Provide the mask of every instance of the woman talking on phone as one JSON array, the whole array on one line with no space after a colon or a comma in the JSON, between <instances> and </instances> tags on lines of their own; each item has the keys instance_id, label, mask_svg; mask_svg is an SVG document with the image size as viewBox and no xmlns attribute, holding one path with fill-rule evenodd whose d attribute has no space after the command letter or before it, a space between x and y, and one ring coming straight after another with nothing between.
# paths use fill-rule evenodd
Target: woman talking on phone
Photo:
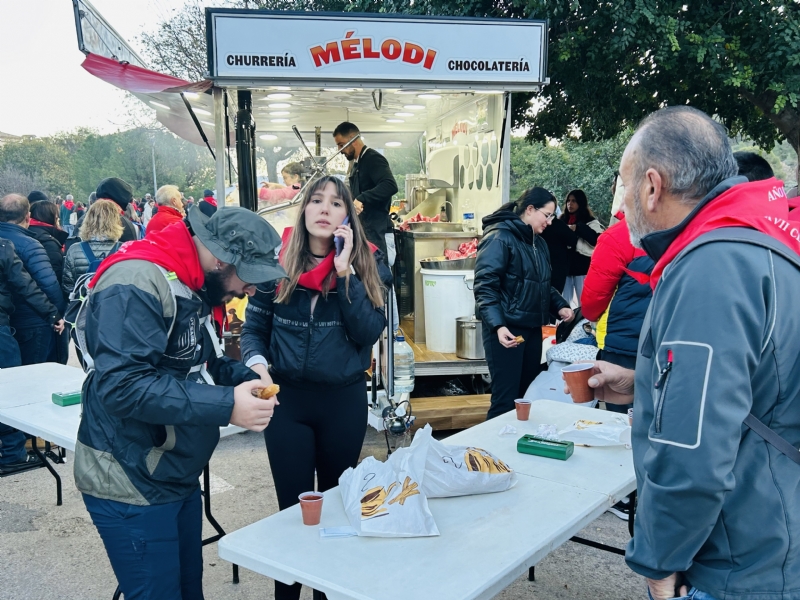
<instances>
[{"instance_id":1,"label":"woman talking on phone","mask_svg":"<svg viewBox=\"0 0 800 600\"><path fill-rule=\"evenodd\" d=\"M335 487L341 474L358 461L367 426L365 370L370 366L371 349L386 325L383 288L391 282L391 273L365 237L349 191L338 178L324 177L311 184L302 203L295 227L285 229L280 259L289 279L259 287L248 305L241 338L242 360L260 375L265 384L279 384L279 406L264 437L281 511L299 502L298 495L314 489L315 472L320 492ZM275 599L299 599L301 584L289 586L276 581Z\"/></svg>"},{"instance_id":2,"label":"woman talking on phone","mask_svg":"<svg viewBox=\"0 0 800 600\"><path fill-rule=\"evenodd\" d=\"M542 349L542 326L549 323L551 313L568 322L574 317L568 303L552 286L549 252L541 234L555 216L556 202L551 192L539 187L534 187L524 192L516 202L509 202L482 220L484 235L479 245L476 262L474 292L479 317L482 321L483 344L491 378L491 404L487 418L492 418L514 409L514 399L521 398L540 370Z\"/></svg>"}]
</instances>

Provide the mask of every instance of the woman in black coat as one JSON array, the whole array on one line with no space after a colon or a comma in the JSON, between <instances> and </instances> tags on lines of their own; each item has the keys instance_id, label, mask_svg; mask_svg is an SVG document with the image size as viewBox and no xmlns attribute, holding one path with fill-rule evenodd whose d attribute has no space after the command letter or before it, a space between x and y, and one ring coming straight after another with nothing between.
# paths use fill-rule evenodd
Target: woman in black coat
<instances>
[{"instance_id":1,"label":"woman in black coat","mask_svg":"<svg viewBox=\"0 0 800 600\"><path fill-rule=\"evenodd\" d=\"M367 425L365 370L369 368L372 347L386 326L384 295L392 277L379 252L369 245L349 191L337 177L324 177L311 184L300 207L296 226L284 230L280 261L289 279L260 286L249 301L241 337L242 360L260 375L265 385L279 384L278 405L264 435L280 510L298 503L298 494L314 490L315 478L320 493L336 486L343 471L357 465ZM300 596L301 584L287 585L276 581L275 600L297 600Z\"/></svg>"},{"instance_id":2,"label":"woman in black coat","mask_svg":"<svg viewBox=\"0 0 800 600\"><path fill-rule=\"evenodd\" d=\"M30 205L31 219L28 232L43 245L60 286L62 285L64 268L64 259L63 246L68 234L59 228L58 211L57 205L48 201L37 201ZM48 357L48 362L57 362L61 364L67 364L69 356L69 335L63 335L54 332Z\"/></svg>"},{"instance_id":3,"label":"woman in black coat","mask_svg":"<svg viewBox=\"0 0 800 600\"><path fill-rule=\"evenodd\" d=\"M575 243L570 246L567 253L569 263L567 276L563 292L564 297L571 303L574 293L577 299L576 307L580 305L583 283L588 272L591 261L591 255L603 228L592 212L588 205L588 199L585 193L579 189L574 189L567 194L565 202L565 209L560 218L575 235Z\"/></svg>"},{"instance_id":4,"label":"woman in black coat","mask_svg":"<svg viewBox=\"0 0 800 600\"><path fill-rule=\"evenodd\" d=\"M556 200L549 191L537 187L525 191L516 202L510 202L483 219L484 236L479 244L475 272L474 292L479 316L482 321L483 343L492 381L491 405L487 418L493 418L514 408L514 400L522 397L541 369L542 337L541 327L549 323L551 313L567 321L573 320L573 313L566 301L552 286L549 252L541 234L553 220L556 207Z\"/></svg>"}]
</instances>

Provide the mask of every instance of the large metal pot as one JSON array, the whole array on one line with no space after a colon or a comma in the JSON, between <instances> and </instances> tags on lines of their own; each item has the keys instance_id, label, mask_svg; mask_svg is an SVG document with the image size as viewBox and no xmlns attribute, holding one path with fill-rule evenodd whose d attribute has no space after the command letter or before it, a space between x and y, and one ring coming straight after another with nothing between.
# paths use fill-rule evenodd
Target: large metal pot
<instances>
[{"instance_id":1,"label":"large metal pot","mask_svg":"<svg viewBox=\"0 0 800 600\"><path fill-rule=\"evenodd\" d=\"M460 317L456 319L456 354L460 359L481 360L485 359L485 354L482 339L482 322L473 315L466 317Z\"/></svg>"}]
</instances>

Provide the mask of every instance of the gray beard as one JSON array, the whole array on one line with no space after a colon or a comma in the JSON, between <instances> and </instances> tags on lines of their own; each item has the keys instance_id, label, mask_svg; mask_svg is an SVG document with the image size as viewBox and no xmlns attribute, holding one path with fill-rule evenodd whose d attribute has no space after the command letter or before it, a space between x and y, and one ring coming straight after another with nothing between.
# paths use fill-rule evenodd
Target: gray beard
<instances>
[{"instance_id":1,"label":"gray beard","mask_svg":"<svg viewBox=\"0 0 800 600\"><path fill-rule=\"evenodd\" d=\"M634 200L632 214L628 215L626 210L626 218L629 231L630 241L635 248L642 249L641 239L657 230L646 221L642 207L640 198L637 191L634 195Z\"/></svg>"}]
</instances>

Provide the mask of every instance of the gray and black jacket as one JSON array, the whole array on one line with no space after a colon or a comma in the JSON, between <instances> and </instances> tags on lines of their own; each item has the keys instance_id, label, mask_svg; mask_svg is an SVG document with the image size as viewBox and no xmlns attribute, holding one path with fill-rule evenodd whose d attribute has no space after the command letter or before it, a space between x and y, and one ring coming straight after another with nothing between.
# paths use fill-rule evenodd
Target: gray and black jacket
<instances>
[{"instance_id":1,"label":"gray and black jacket","mask_svg":"<svg viewBox=\"0 0 800 600\"><path fill-rule=\"evenodd\" d=\"M89 299L86 327L86 345L94 362L82 390L82 414L75 454L74 476L78 490L95 497L136 505L161 504L185 499L197 489L199 476L217 444L220 426L228 425L233 407L233 386L259 376L241 364L225 357L217 358L210 334L200 322L211 310L200 297L185 286L182 294L176 296L160 267L144 260L126 260L110 267L100 276ZM193 368L206 362L216 386L200 383Z\"/></svg>"},{"instance_id":2,"label":"gray and black jacket","mask_svg":"<svg viewBox=\"0 0 800 600\"><path fill-rule=\"evenodd\" d=\"M0 327L10 325L10 315L14 312L16 302L24 298L29 307L50 325L55 324L61 317L57 309L49 300L26 270L21 260L17 257L13 243L0 237Z\"/></svg>"},{"instance_id":3,"label":"gray and black jacket","mask_svg":"<svg viewBox=\"0 0 800 600\"><path fill-rule=\"evenodd\" d=\"M781 251L794 252L758 231L730 227L701 235L668 265L658 283L641 333L636 373L633 436L633 449L639 497L634 536L628 546L626 561L636 573L659 580L675 572L683 573L690 584L720 600L797 600L800 594L800 467L742 423L750 412L794 446L800 445L800 312L797 307L800 279L798 268L778 251L760 245L765 239ZM642 243L652 259L657 261L703 206L743 179L734 178L721 183L678 227L646 236Z\"/></svg>"}]
</instances>

